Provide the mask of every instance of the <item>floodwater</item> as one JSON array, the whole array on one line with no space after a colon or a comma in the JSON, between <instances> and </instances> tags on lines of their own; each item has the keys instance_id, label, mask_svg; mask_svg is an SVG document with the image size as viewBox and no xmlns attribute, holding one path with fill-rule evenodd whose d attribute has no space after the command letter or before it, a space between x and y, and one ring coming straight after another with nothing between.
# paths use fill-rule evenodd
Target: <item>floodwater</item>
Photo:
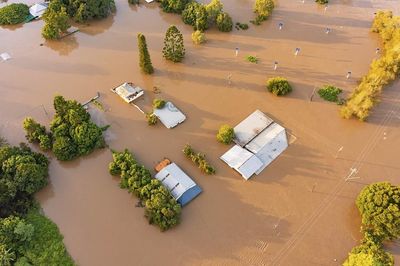
<instances>
[{"instance_id":1,"label":"floodwater","mask_svg":"<svg viewBox=\"0 0 400 266\"><path fill-rule=\"evenodd\" d=\"M177 15L162 13L155 3L132 7L124 0L119 0L115 15L104 20L80 26L81 31L58 42L45 42L40 35L42 20L21 26L0 28L0 52L7 52L14 58L0 64L0 132L15 144L25 139L21 124L24 116L31 116L47 124L53 115L52 100L56 93L83 102L101 92L100 100L106 111L102 112L92 107L90 111L97 122L111 125L106 136L110 148L118 150L128 148L149 169L166 156L178 164L203 188L203 193L183 209L182 223L172 230L162 233L154 226L148 225L143 215L143 209L135 207L136 199L118 187L118 180L107 173L112 154L106 149L70 163L59 163L53 158L50 168L51 184L37 195L45 212L61 229L69 252L79 265L339 265L359 239L360 218L354 203L355 197L365 184L385 180L396 183L400 174L398 151L400 143L399 82L386 90L379 105L368 123L339 119L338 106L322 101L316 94L311 102L310 97L315 87L331 83L343 88L346 94L353 90L361 76L365 74L379 44L377 36L368 32L374 14L378 8L398 8L398 1L333 1L326 10L312 1L280 0L270 20L257 27L250 25L250 30L221 33L213 29L206 32L208 42L202 46L194 46L190 39L191 28L183 24ZM260 175L246 182L218 158L229 148L215 141L216 130L223 123L235 125L256 109L261 109L289 130L291 146ZM124 81L131 81L146 89L146 95L136 103L145 110L149 110L152 99L158 97L173 101L187 116L187 120L176 128L169 130L160 125L149 127L140 112L109 91ZM175 24L183 32L187 54L183 64L165 62L161 53L165 31L170 24ZM186 142L203 153L217 169L216 176L205 176L183 156L181 151ZM145 76L139 72L136 36L139 31L145 34L155 70L154 76ZM224 5L235 21L246 22L252 18L252 0L224 0ZM266 92L264 84L272 76L286 76L294 86L294 91L286 97L278 98ZM258 65L243 60L249 54L261 58ZM359 171L349 182L344 182L352 167ZM390 249L399 262L400 248L393 244ZM151 91L154 86L160 88L162 94L156 95ZM296 47L302 49L296 58L293 53ZM278 70L273 70L273 62L278 60ZM346 71L352 71L352 78L346 79ZM277 25L282 21L285 25L280 32ZM235 47L239 47L239 56L235 57ZM324 33L327 27L332 29L329 34Z\"/></svg>"}]
</instances>

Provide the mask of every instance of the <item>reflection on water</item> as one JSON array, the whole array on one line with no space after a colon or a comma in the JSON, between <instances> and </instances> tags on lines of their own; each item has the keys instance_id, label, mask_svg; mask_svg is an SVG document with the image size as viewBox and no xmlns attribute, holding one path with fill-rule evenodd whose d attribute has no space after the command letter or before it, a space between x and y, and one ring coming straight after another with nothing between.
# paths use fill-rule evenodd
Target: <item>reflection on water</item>
<instances>
[{"instance_id":1,"label":"reflection on water","mask_svg":"<svg viewBox=\"0 0 400 266\"><path fill-rule=\"evenodd\" d=\"M77 32L73 34L66 37L61 40L45 40L44 45L52 50L57 52L60 56L65 56L69 55L72 51L79 47L79 45L76 37L75 34L79 34L79 32Z\"/></svg>"}]
</instances>

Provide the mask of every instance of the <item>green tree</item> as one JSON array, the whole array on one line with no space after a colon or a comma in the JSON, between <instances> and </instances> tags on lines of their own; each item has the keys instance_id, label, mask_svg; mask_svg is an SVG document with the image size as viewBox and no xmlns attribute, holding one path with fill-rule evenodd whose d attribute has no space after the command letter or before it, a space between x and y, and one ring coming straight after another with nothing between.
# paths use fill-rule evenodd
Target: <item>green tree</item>
<instances>
[{"instance_id":1,"label":"green tree","mask_svg":"<svg viewBox=\"0 0 400 266\"><path fill-rule=\"evenodd\" d=\"M163 54L163 55L165 59L175 62L181 62L183 59L185 55L185 50L183 42L183 37L179 30L178 30L176 26L173 25L168 28L164 41Z\"/></svg>"},{"instance_id":2,"label":"green tree","mask_svg":"<svg viewBox=\"0 0 400 266\"><path fill-rule=\"evenodd\" d=\"M275 6L274 1L272 0L256 0L255 3L254 7L254 11L257 15L256 20L257 23L255 24L259 24L262 21L267 20L268 18L271 14Z\"/></svg>"},{"instance_id":3,"label":"green tree","mask_svg":"<svg viewBox=\"0 0 400 266\"><path fill-rule=\"evenodd\" d=\"M218 132L217 135L217 140L222 143L227 144L231 144L235 136L234 129L228 125L225 124L220 127Z\"/></svg>"},{"instance_id":4,"label":"green tree","mask_svg":"<svg viewBox=\"0 0 400 266\"><path fill-rule=\"evenodd\" d=\"M196 2L192 2L187 5L186 6L182 13L182 19L185 24L193 25L194 29L195 30L205 31L208 27L208 14L205 6Z\"/></svg>"},{"instance_id":5,"label":"green tree","mask_svg":"<svg viewBox=\"0 0 400 266\"><path fill-rule=\"evenodd\" d=\"M164 100L160 99L154 99L153 102L153 108L158 109L160 109L164 108L164 107L166 103Z\"/></svg>"},{"instance_id":6,"label":"green tree","mask_svg":"<svg viewBox=\"0 0 400 266\"><path fill-rule=\"evenodd\" d=\"M357 198L356 204L361 214L363 226L367 229L371 229L375 235L379 236L385 239L394 239L400 237L400 187L394 186L387 182L379 182L366 186L361 192Z\"/></svg>"},{"instance_id":7,"label":"green tree","mask_svg":"<svg viewBox=\"0 0 400 266\"><path fill-rule=\"evenodd\" d=\"M0 243L0 265L5 266L11 266L13 265L13 261L15 261L16 257L14 252L12 252L10 248L9 248L4 244Z\"/></svg>"},{"instance_id":8,"label":"green tree","mask_svg":"<svg viewBox=\"0 0 400 266\"><path fill-rule=\"evenodd\" d=\"M0 243L4 244L8 248L18 257L24 253L24 250L31 240L34 232L34 227L30 224L26 223L24 219L14 216L10 216L0 220Z\"/></svg>"},{"instance_id":9,"label":"green tree","mask_svg":"<svg viewBox=\"0 0 400 266\"><path fill-rule=\"evenodd\" d=\"M106 17L115 10L115 4L114 0L62 0L64 4L67 8L68 15L76 21L81 23L92 19L101 19Z\"/></svg>"},{"instance_id":10,"label":"green tree","mask_svg":"<svg viewBox=\"0 0 400 266\"><path fill-rule=\"evenodd\" d=\"M342 89L339 88L332 85L326 85L324 86L318 90L318 95L319 93L320 97L327 101L339 103L340 102L339 95L341 92L342 94Z\"/></svg>"},{"instance_id":11,"label":"green tree","mask_svg":"<svg viewBox=\"0 0 400 266\"><path fill-rule=\"evenodd\" d=\"M148 51L145 36L141 33L140 32L137 36L138 40L139 60L139 65L142 71L147 74L152 74L154 71L151 61L149 52Z\"/></svg>"},{"instance_id":12,"label":"green tree","mask_svg":"<svg viewBox=\"0 0 400 266\"><path fill-rule=\"evenodd\" d=\"M23 123L23 127L26 133L26 139L31 143L37 143L39 144L41 149L45 151L51 149L52 144L50 136L47 132L45 127L38 123L32 118L28 117L24 119Z\"/></svg>"},{"instance_id":13,"label":"green tree","mask_svg":"<svg viewBox=\"0 0 400 266\"><path fill-rule=\"evenodd\" d=\"M277 96L282 96L287 94L292 91L292 88L290 84L287 80L287 79L280 77L273 77L275 78L270 78L267 82L267 90Z\"/></svg>"},{"instance_id":14,"label":"green tree","mask_svg":"<svg viewBox=\"0 0 400 266\"><path fill-rule=\"evenodd\" d=\"M50 2L49 6L43 15L43 17L45 24L42 30L42 36L46 39L59 39L61 36L61 34L66 32L70 26L68 22L68 16L66 12L66 8L65 8L60 0L54 0Z\"/></svg>"},{"instance_id":15,"label":"green tree","mask_svg":"<svg viewBox=\"0 0 400 266\"><path fill-rule=\"evenodd\" d=\"M0 8L0 25L8 25L17 24L21 23L25 21L29 15L29 8L30 7L25 4L21 3L13 3Z\"/></svg>"},{"instance_id":16,"label":"green tree","mask_svg":"<svg viewBox=\"0 0 400 266\"><path fill-rule=\"evenodd\" d=\"M232 20L228 13L224 12L222 12L218 14L216 21L217 27L219 30L220 31L225 32L229 32L232 30L233 24Z\"/></svg>"},{"instance_id":17,"label":"green tree","mask_svg":"<svg viewBox=\"0 0 400 266\"><path fill-rule=\"evenodd\" d=\"M178 14L182 13L182 12L186 6L190 1L191 0L161 0L161 6L164 12L171 13L178 13Z\"/></svg>"},{"instance_id":18,"label":"green tree","mask_svg":"<svg viewBox=\"0 0 400 266\"><path fill-rule=\"evenodd\" d=\"M327 0L315 0L316 3L323 5L324 4L328 4L329 1Z\"/></svg>"},{"instance_id":19,"label":"green tree","mask_svg":"<svg viewBox=\"0 0 400 266\"><path fill-rule=\"evenodd\" d=\"M208 20L210 25L216 23L217 16L223 11L223 4L219 1L221 0L211 0L211 1L207 6L206 4L206 9L208 16Z\"/></svg>"}]
</instances>

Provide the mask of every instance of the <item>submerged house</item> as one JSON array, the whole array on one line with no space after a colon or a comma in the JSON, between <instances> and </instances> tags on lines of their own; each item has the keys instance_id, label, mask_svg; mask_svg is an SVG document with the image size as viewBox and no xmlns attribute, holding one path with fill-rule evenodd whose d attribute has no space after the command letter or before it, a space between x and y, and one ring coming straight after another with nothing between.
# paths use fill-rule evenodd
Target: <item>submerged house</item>
<instances>
[{"instance_id":1,"label":"submerged house","mask_svg":"<svg viewBox=\"0 0 400 266\"><path fill-rule=\"evenodd\" d=\"M288 143L285 129L259 110L256 110L234 128L235 136L234 142L237 144L219 158L242 175L247 180L254 174L259 174L288 147Z\"/></svg>"},{"instance_id":2,"label":"submerged house","mask_svg":"<svg viewBox=\"0 0 400 266\"><path fill-rule=\"evenodd\" d=\"M202 192L202 189L184 172L174 163L170 163L162 168L155 176L155 178L162 182L163 185L170 191L173 196L177 201L179 203L183 206L187 204Z\"/></svg>"},{"instance_id":3,"label":"submerged house","mask_svg":"<svg viewBox=\"0 0 400 266\"><path fill-rule=\"evenodd\" d=\"M39 3L32 5L29 9L29 13L30 13L26 21L27 22L34 20L34 19L42 17L42 16L45 12L48 7L48 4L46 3Z\"/></svg>"},{"instance_id":4,"label":"submerged house","mask_svg":"<svg viewBox=\"0 0 400 266\"><path fill-rule=\"evenodd\" d=\"M142 89L139 87L133 85L133 83L127 82L126 82L113 89L111 89L111 91L119 95L125 102L130 103L132 102L143 95L144 93L143 89Z\"/></svg>"},{"instance_id":5,"label":"submerged house","mask_svg":"<svg viewBox=\"0 0 400 266\"><path fill-rule=\"evenodd\" d=\"M166 102L165 106L163 108L159 109L155 108L153 112L158 118L162 123L163 125L169 129L174 127L186 120L186 116L171 102Z\"/></svg>"}]
</instances>

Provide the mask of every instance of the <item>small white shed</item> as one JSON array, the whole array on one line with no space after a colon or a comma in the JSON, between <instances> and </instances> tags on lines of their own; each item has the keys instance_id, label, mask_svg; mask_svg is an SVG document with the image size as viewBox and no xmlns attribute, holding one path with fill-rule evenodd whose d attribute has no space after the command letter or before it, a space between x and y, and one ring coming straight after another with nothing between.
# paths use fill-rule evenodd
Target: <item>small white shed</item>
<instances>
[{"instance_id":1,"label":"small white shed","mask_svg":"<svg viewBox=\"0 0 400 266\"><path fill-rule=\"evenodd\" d=\"M35 4L29 8L29 11L32 17L33 16L35 19L36 17L40 18L44 13L48 7L49 6L45 3L38 3L36 4Z\"/></svg>"}]
</instances>

